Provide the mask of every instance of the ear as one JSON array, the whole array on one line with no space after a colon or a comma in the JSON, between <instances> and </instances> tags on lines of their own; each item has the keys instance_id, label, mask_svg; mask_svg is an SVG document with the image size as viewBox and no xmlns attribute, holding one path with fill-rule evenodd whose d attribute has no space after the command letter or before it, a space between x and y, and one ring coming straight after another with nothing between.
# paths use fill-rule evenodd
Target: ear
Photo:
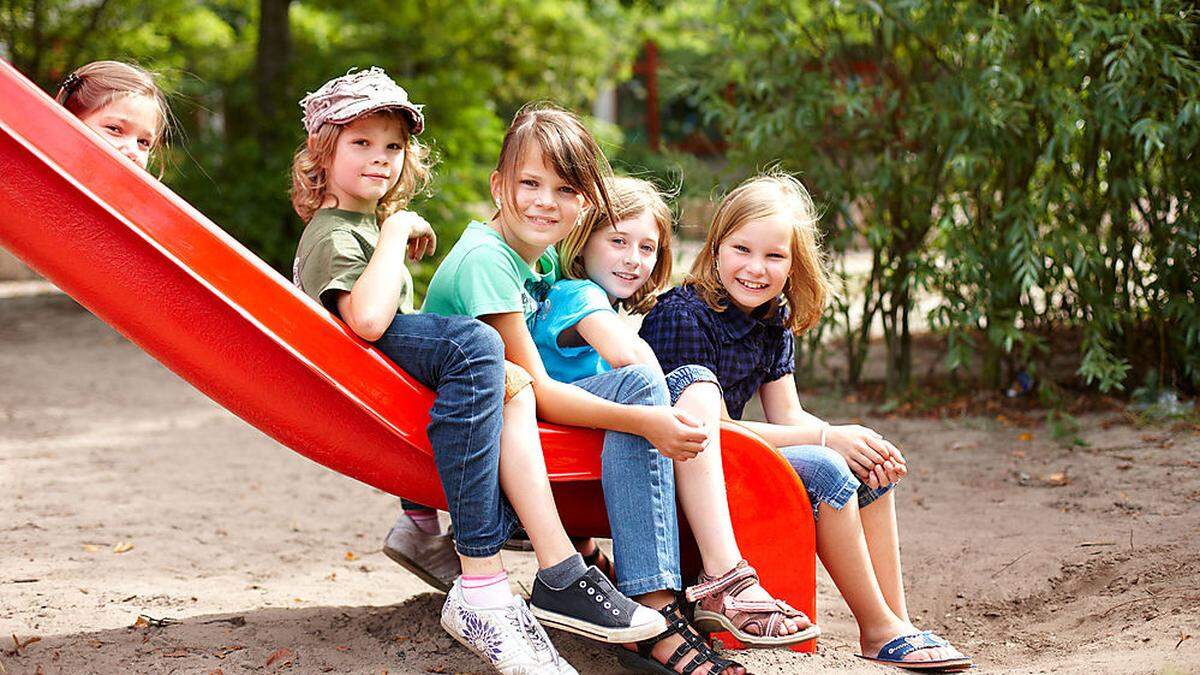
<instances>
[{"instance_id":1,"label":"ear","mask_svg":"<svg viewBox=\"0 0 1200 675\"><path fill-rule=\"evenodd\" d=\"M503 182L499 170L493 170L489 177L489 184L493 205L500 203L503 199Z\"/></svg>"}]
</instances>

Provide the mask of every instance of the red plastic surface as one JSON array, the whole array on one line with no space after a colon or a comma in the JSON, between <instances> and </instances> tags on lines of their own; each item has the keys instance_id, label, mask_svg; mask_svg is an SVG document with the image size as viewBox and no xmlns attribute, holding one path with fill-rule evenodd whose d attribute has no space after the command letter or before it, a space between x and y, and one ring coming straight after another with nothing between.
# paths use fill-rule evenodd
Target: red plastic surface
<instances>
[{"instance_id":1,"label":"red plastic surface","mask_svg":"<svg viewBox=\"0 0 1200 675\"><path fill-rule=\"evenodd\" d=\"M174 193L118 154L8 64L0 60L0 243L108 324L225 408L295 451L338 472L391 493L433 505L445 506L425 431L433 395ZM770 591L815 618L814 524L804 488L781 456L755 435L732 423L721 428L730 505L738 542ZM564 523L573 534L607 536L608 526L599 479L601 436L597 431L542 425L542 438L547 466Z\"/></svg>"}]
</instances>

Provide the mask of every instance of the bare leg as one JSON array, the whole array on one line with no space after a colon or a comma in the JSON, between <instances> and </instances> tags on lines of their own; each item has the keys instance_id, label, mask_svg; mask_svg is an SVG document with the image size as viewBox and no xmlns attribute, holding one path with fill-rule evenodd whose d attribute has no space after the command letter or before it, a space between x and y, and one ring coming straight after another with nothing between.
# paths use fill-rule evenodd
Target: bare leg
<instances>
[{"instance_id":1,"label":"bare leg","mask_svg":"<svg viewBox=\"0 0 1200 675\"><path fill-rule=\"evenodd\" d=\"M547 474L536 419L534 394L532 387L526 387L506 404L503 412L504 420L501 433L499 477L501 488L516 512L533 545L540 569L547 568L564 560L576 551L567 535L559 517Z\"/></svg>"},{"instance_id":2,"label":"bare leg","mask_svg":"<svg viewBox=\"0 0 1200 675\"><path fill-rule=\"evenodd\" d=\"M732 570L743 557L734 536L728 504L720 449L719 428L721 409L720 391L714 383L698 382L684 390L676 402L676 407L701 420L714 431L707 448L692 460L674 462L677 497L696 539L705 572L711 576L718 577ZM747 600L769 600L773 598L760 586L745 589L738 597ZM798 632L800 628L793 619L785 619L778 634L785 635Z\"/></svg>"},{"instance_id":3,"label":"bare leg","mask_svg":"<svg viewBox=\"0 0 1200 675\"><path fill-rule=\"evenodd\" d=\"M817 551L823 564L854 615L860 631L860 645L866 655L875 655L884 644L897 637L918 632L907 620L894 613L885 600L873 568L856 500L852 500L839 511L824 503L819 504L819 517L817 521ZM953 650L938 648L916 650L906 660L938 660L955 656Z\"/></svg>"},{"instance_id":4,"label":"bare leg","mask_svg":"<svg viewBox=\"0 0 1200 675\"><path fill-rule=\"evenodd\" d=\"M894 614L907 623L909 619L904 590L899 549L899 538L895 507L894 491L890 491L860 511L860 515L865 538L874 572L884 598Z\"/></svg>"}]
</instances>

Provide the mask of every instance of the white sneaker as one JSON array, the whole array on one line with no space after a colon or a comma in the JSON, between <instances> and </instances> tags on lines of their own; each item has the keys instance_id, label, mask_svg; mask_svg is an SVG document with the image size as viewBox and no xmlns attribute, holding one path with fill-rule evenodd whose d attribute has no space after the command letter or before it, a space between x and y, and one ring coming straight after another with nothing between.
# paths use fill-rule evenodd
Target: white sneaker
<instances>
[{"instance_id":1,"label":"white sneaker","mask_svg":"<svg viewBox=\"0 0 1200 675\"><path fill-rule=\"evenodd\" d=\"M578 675L577 671L559 655L546 634L521 598L514 596L510 604L497 608L477 608L467 604L462 595L460 582L456 580L449 592L441 613L440 623L447 632L465 647L490 664L496 671L505 675L530 675L541 674Z\"/></svg>"}]
</instances>

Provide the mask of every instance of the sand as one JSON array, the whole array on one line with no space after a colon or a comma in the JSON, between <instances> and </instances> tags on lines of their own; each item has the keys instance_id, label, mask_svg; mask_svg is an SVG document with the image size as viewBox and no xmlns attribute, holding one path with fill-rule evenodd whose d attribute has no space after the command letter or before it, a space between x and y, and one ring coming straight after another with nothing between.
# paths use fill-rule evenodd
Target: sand
<instances>
[{"instance_id":1,"label":"sand","mask_svg":"<svg viewBox=\"0 0 1200 675\"><path fill-rule=\"evenodd\" d=\"M436 621L442 598L378 552L382 537L399 508L395 498L323 468L284 448L214 404L63 295L40 293L0 299L0 673L483 672L482 665L441 631ZM1192 428L1135 427L1118 411L1082 416L1084 447L1065 447L1051 440L1046 426L987 416L943 420L877 416L846 398L810 397L805 405L836 421L861 418L903 446L913 469L898 495L907 586L915 622L943 635L976 658L980 672L1133 673L1200 673L1200 439ZM815 656L768 650L737 654L753 672L897 672L858 662L854 621L822 571L817 616L826 633ZM553 632L558 648L584 673L620 673L610 648ZM529 554L505 554L514 578L528 586L534 566Z\"/></svg>"}]
</instances>

